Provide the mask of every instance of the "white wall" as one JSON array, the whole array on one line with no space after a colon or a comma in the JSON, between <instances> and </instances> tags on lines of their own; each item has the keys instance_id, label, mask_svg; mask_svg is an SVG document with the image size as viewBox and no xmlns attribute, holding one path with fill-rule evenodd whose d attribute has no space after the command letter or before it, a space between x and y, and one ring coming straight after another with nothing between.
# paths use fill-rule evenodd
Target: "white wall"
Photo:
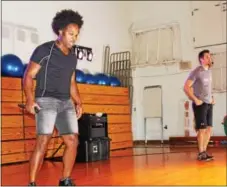
<instances>
[{"instance_id":1,"label":"white wall","mask_svg":"<svg viewBox=\"0 0 227 187\"><path fill-rule=\"evenodd\" d=\"M85 23L79 39L78 44L94 48L94 59L92 63L84 61L79 63L78 67L87 69L92 72L101 71L102 67L103 49L104 45L110 45L111 52L131 50L130 36L128 32L130 26L133 22L135 27L142 28L149 26L158 25L173 22L179 22L181 33L181 47L183 60L189 60L193 62L193 67L197 66L197 52L193 48L191 35L192 31L190 17L190 6L188 1L176 2L171 1L167 2L161 1L146 1L142 2L136 1L121 2L107 1L94 2L71 1L67 2L57 1L40 1L28 2L4 1L2 4L2 20L34 27L38 29L40 38L40 43L54 39L54 36L51 29L51 21L56 12L62 9L71 8L80 12L84 17ZM134 140L139 140L144 139L144 132L143 109L141 102L143 100L142 95L144 86L155 85L162 85L163 91L163 100L164 106L163 110L164 124L168 125L168 129L164 131L164 136L166 140L170 136L183 136L184 121L183 114L180 110L182 102L186 97L182 91L183 84L189 72L179 73L176 65L168 68L164 67L156 68L140 68L133 72L134 80L134 92L133 107L136 109L132 115L133 134ZM219 93L214 95L217 103L214 109L214 135L225 135L221 123L223 117L226 113L226 93ZM221 47L209 48L213 51L227 46L219 46ZM23 50L23 45L20 49Z\"/></svg>"},{"instance_id":2,"label":"white wall","mask_svg":"<svg viewBox=\"0 0 227 187\"><path fill-rule=\"evenodd\" d=\"M67 9L69 8L79 12L84 18L84 25L81 31L78 42L79 45L90 47L93 49L94 57L93 62L82 61L78 64L78 68L87 69L91 72L98 72L102 70L103 47L106 45L110 45L111 52L114 52L128 50L130 46L127 24L125 24L125 13L123 9L124 2L122 2L88 1L51 1L4 1L2 4L2 18L3 22L10 22L21 25L33 27L39 30L40 43L52 40L56 37L53 33L51 27L52 18L55 16L56 12L62 9ZM17 50L24 50L23 45ZM33 49L29 52L31 53Z\"/></svg>"},{"instance_id":3,"label":"white wall","mask_svg":"<svg viewBox=\"0 0 227 187\"><path fill-rule=\"evenodd\" d=\"M179 72L177 65L175 65L168 67L154 67L138 68L133 72L134 80L134 91L133 108L135 109L132 116L133 124L133 132L134 140L144 140L144 130L143 107L141 103L143 100L143 90L145 86L157 85L161 85L163 90L163 109L164 125L168 125L168 129L164 131L164 139L168 139L171 136L184 136L184 112L180 111L180 109L184 109L183 101L188 99L187 98L182 90L184 82L187 77L189 72ZM181 48L183 60L193 62L193 68L198 65L197 58L198 51L203 49L194 50L193 47L191 34L192 30L190 18L191 14L190 5L189 1L176 2L172 1L167 2L161 1L160 2L154 1L149 1L143 2L131 2L131 23L134 23L134 28L140 29L162 24L173 22L177 22L180 24L181 36ZM226 112L226 92L224 93L219 93L215 94L216 104L214 108L214 135L224 135L224 131L221 122ZM226 49L226 46L218 46L220 47L208 48L212 51L217 51ZM148 133L148 139L156 136L152 136L152 132ZM149 122L148 127L148 131L149 131L149 126L155 125ZM196 134L192 131L191 131L193 135ZM192 120L192 113L190 113L191 117Z\"/></svg>"}]
</instances>

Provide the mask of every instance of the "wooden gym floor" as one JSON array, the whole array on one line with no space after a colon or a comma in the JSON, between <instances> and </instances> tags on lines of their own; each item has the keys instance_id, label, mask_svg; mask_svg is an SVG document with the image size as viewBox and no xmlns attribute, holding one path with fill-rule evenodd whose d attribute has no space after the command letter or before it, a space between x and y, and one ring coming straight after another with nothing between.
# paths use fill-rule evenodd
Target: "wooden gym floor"
<instances>
[{"instance_id":1,"label":"wooden gym floor","mask_svg":"<svg viewBox=\"0 0 227 187\"><path fill-rule=\"evenodd\" d=\"M227 176L226 166L227 164L226 160L227 158L226 147L210 147L209 152L215 156L215 160L207 162L196 161L197 151L196 146L170 146L159 147L161 146L148 145L145 149L144 146L138 146L132 149L125 150L121 152L115 152L113 156L108 160L89 163L78 163L74 166L72 177L75 181L77 185L159 185L227 185L226 175ZM2 174L1 178L2 182L2 186L10 185L13 186L27 185L28 173L28 163L2 166ZM58 180L61 175L61 170L62 166L61 162L45 161L43 166L38 176L37 185L58 185Z\"/></svg>"}]
</instances>

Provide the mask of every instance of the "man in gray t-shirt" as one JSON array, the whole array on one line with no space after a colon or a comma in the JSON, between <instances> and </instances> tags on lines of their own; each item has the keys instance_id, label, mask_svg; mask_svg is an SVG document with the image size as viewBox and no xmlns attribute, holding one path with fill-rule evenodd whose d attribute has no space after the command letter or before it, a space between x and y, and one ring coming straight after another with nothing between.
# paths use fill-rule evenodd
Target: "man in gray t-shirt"
<instances>
[{"instance_id":1,"label":"man in gray t-shirt","mask_svg":"<svg viewBox=\"0 0 227 187\"><path fill-rule=\"evenodd\" d=\"M201 64L193 70L192 70L187 79L184 86L184 90L186 94L192 101L192 105L194 113L195 121L195 128L197 132L198 144L199 152L198 156L198 160L209 160L213 159L213 156L209 156L206 151L209 140L210 140L213 114L213 108L214 100L212 94L212 74L210 68L212 65L212 61L211 56L209 50L204 50L199 53L198 57Z\"/></svg>"},{"instance_id":2,"label":"man in gray t-shirt","mask_svg":"<svg viewBox=\"0 0 227 187\"><path fill-rule=\"evenodd\" d=\"M210 104L212 100L212 79L211 70L206 68L202 66L198 66L191 72L187 80L191 80L193 83L192 88L193 86L194 94L199 100L200 100L205 103Z\"/></svg>"}]
</instances>

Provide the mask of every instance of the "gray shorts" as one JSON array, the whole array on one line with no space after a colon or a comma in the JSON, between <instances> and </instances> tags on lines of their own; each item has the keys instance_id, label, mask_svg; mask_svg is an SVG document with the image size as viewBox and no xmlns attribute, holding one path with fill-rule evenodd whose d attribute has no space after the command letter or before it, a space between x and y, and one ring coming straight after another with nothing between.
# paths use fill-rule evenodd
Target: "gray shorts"
<instances>
[{"instance_id":1,"label":"gray shorts","mask_svg":"<svg viewBox=\"0 0 227 187\"><path fill-rule=\"evenodd\" d=\"M78 134L78 124L75 107L74 104L71 99L63 101L55 98L49 97L38 97L40 98L36 98L36 102L41 108L41 110L35 115L36 117L36 126L37 134L40 135L49 135L53 134L54 126L58 129L59 135L72 134Z\"/></svg>"}]
</instances>

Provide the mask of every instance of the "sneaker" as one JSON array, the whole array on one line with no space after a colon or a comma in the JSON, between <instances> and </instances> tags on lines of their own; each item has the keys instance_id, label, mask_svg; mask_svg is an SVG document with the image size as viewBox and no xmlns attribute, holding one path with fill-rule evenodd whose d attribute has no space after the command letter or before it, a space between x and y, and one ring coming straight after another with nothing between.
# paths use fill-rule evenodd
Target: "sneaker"
<instances>
[{"instance_id":1,"label":"sneaker","mask_svg":"<svg viewBox=\"0 0 227 187\"><path fill-rule=\"evenodd\" d=\"M36 183L34 182L30 182L28 186L36 186Z\"/></svg>"},{"instance_id":2,"label":"sneaker","mask_svg":"<svg viewBox=\"0 0 227 187\"><path fill-rule=\"evenodd\" d=\"M59 186L75 186L75 185L71 179L69 178L65 178L67 179L61 180L59 182Z\"/></svg>"},{"instance_id":3,"label":"sneaker","mask_svg":"<svg viewBox=\"0 0 227 187\"><path fill-rule=\"evenodd\" d=\"M207 159L207 157L205 153L203 152L202 152L198 154L197 160L202 161L206 161Z\"/></svg>"},{"instance_id":4,"label":"sneaker","mask_svg":"<svg viewBox=\"0 0 227 187\"><path fill-rule=\"evenodd\" d=\"M208 160L213 160L214 159L213 156L207 154L209 153L205 152L207 159Z\"/></svg>"}]
</instances>

